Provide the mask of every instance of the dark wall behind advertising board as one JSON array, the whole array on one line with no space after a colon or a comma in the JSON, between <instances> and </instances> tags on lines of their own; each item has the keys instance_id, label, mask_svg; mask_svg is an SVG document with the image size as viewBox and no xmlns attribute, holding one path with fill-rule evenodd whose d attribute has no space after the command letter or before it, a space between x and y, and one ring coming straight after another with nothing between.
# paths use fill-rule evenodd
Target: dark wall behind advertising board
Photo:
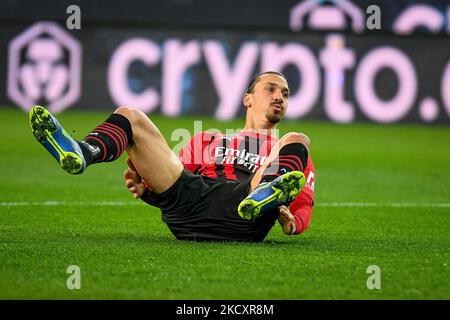
<instances>
[{"instance_id":1,"label":"dark wall behind advertising board","mask_svg":"<svg viewBox=\"0 0 450 320\"><path fill-rule=\"evenodd\" d=\"M336 122L372 121L377 123L414 122L449 124L450 120L450 52L446 30L449 9L441 1L434 1L427 7L421 2L419 9L442 15L443 25L432 28L416 27L413 35L396 35L394 30L412 28L415 16L413 10L406 22L392 24L395 18L417 2L400 2L385 13L386 3L378 1L382 15L382 26L388 24L387 29L358 31L352 28L351 17L345 15L345 11L331 1L320 15L312 13L305 21L310 27L294 32L289 24L289 9L309 1L291 1L279 6L286 17L282 19L278 11L264 28L260 9L247 20L230 17L229 11L224 10L221 15L213 5L204 3L204 11L172 21L179 13L163 10L168 4L153 7L164 11L166 15L154 16L150 14L147 23L143 17L148 7L143 7L140 13L129 8L127 14L120 16L112 9L117 3L113 2L107 8L97 3L79 3L81 10L81 30L68 30L64 19L70 16L64 11L64 1L46 12L26 10L17 13L18 19L14 21L13 6L4 2L0 17L5 22L0 29L0 56L3 62L0 67L0 106L18 105L27 111L34 103L44 103L57 113L68 108L112 110L118 105L135 106L148 113L159 112L171 116L190 114L201 114L213 116L219 119L230 119L243 114L241 98L251 77L258 71L273 69L283 71L288 77L292 93L287 117L294 119L326 119ZM339 11L345 20L335 19L336 26L327 25L328 29L310 30L325 22L316 17L338 17ZM218 17L216 26L210 21L189 21L194 17L202 17L208 10ZM199 2L173 1L167 3L192 9ZM241 10L250 12L253 5L264 6L265 1L249 1ZM366 23L365 2L357 2ZM348 22L348 28L336 28L342 22ZM136 13L135 20L128 14L130 10ZM159 19L166 21L160 26L156 23ZM315 10L324 9L318 4ZM183 19L188 27L182 27Z\"/></svg>"},{"instance_id":2,"label":"dark wall behind advertising board","mask_svg":"<svg viewBox=\"0 0 450 320\"><path fill-rule=\"evenodd\" d=\"M263 0L173 0L155 1L129 0L125 1L113 0L94 1L90 0L41 0L37 1L21 0L3 0L0 4L0 19L11 23L24 22L34 22L38 20L51 20L63 23L67 20L66 7L75 4L81 8L83 15L83 23L96 25L103 24L121 26L132 25L153 26L165 28L179 27L213 28L238 28L288 31L292 31L290 24L290 19L295 8L299 9L303 6L311 8L313 4L336 4L351 12L350 6L355 6L365 13L367 8L372 5L379 6L382 14L381 25L381 32L392 32L397 21L408 13L407 9L418 7L423 7L427 10L422 11L422 21L428 17L434 18L435 29L431 33L447 33L449 29L445 18L441 19L437 16L430 16L430 12L447 15L449 0L360 0L356 1L340 0L285 0L281 1ZM311 15L304 15L304 29L311 29L308 22L312 19ZM351 15L347 14L345 18L349 24L348 30L352 32ZM417 32L430 33L429 28L420 28Z\"/></svg>"}]
</instances>

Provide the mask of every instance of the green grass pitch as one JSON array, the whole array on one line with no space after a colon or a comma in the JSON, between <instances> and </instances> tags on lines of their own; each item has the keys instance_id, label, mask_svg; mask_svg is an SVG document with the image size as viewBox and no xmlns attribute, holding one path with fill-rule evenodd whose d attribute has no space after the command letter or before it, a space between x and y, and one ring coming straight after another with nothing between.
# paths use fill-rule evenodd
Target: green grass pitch
<instances>
[{"instance_id":1,"label":"green grass pitch","mask_svg":"<svg viewBox=\"0 0 450 320\"><path fill-rule=\"evenodd\" d=\"M306 133L312 140L312 155L316 170L316 202L310 228L301 236L285 236L277 224L262 244L177 242L162 221L158 210L133 199L123 184L124 156L116 162L89 167L84 175L71 176L61 170L56 162L34 139L28 126L27 115L18 109L2 108L0 112L0 299L446 299L450 298L450 169L450 131L448 127L404 124L383 126L371 124L341 125L317 122L287 121L280 125L281 132L298 131ZM60 122L77 138L81 138L92 128L107 117L108 113L69 111L59 115ZM151 116L168 140L174 128L185 128L193 132L193 118L173 119ZM69 265L78 265L81 271L81 290L69 290L66 285ZM366 272L370 265L380 266L381 289L368 290L367 279L372 275ZM221 123L204 119L203 128L238 128L243 126L243 120Z\"/></svg>"}]
</instances>

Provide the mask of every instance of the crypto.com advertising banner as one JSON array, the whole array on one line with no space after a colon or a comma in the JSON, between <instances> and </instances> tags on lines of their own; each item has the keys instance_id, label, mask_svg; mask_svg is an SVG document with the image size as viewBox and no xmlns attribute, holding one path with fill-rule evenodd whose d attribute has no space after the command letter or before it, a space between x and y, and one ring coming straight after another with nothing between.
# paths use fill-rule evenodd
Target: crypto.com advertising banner
<instances>
[{"instance_id":1,"label":"crypto.com advertising banner","mask_svg":"<svg viewBox=\"0 0 450 320\"><path fill-rule=\"evenodd\" d=\"M325 119L340 123L367 121L378 123L413 122L450 124L450 48L447 34L403 36L379 32L314 32L247 31L234 29L217 31L180 29L165 29L137 27L114 28L90 26L77 31L68 30L64 24L47 21L40 21L23 27L0 27L1 50L0 83L3 92L0 96L0 106L18 106L27 112L35 103L44 103L53 113L69 109L113 110L117 106L133 106L149 114L156 112L171 116L202 114L225 120L243 115L242 96L252 76L258 71L277 70L285 73L289 81L291 93L287 119ZM330 11L323 13L330 18L328 23L345 23ZM317 17L310 17L309 25L325 23ZM403 27L407 28L409 22L403 22Z\"/></svg>"}]
</instances>

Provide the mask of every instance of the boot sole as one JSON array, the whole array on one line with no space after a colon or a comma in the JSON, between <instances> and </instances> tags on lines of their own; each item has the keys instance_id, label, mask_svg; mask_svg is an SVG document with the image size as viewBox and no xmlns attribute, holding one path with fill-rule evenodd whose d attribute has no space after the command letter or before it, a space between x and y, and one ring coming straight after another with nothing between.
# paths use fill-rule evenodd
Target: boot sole
<instances>
[{"instance_id":1,"label":"boot sole","mask_svg":"<svg viewBox=\"0 0 450 320\"><path fill-rule=\"evenodd\" d=\"M63 170L64 170L71 174L79 174L83 166L82 160L76 153L64 151L56 140L54 139L53 134L58 130L57 126L53 121L53 119L49 112L44 108L39 106L35 106L30 113L30 117L29 119L33 134L40 143L47 149L45 142L49 143L59 156L58 160ZM62 130L62 134L67 136L67 134Z\"/></svg>"},{"instance_id":2,"label":"boot sole","mask_svg":"<svg viewBox=\"0 0 450 320\"><path fill-rule=\"evenodd\" d=\"M274 192L268 197L261 201L256 201L250 198L243 200L238 207L238 212L241 217L247 220L253 220L260 216L261 210L266 204L273 202L277 202L279 206L285 203L289 203L295 199L304 187L306 180L303 172L297 171L292 171L283 175L282 179L281 179L272 185L268 185Z\"/></svg>"}]
</instances>

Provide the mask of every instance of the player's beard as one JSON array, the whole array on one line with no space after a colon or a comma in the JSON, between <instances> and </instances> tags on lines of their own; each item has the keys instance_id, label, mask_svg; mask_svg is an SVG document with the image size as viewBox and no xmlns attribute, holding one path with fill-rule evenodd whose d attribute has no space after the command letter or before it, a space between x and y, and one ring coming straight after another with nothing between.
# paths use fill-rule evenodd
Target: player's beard
<instances>
[{"instance_id":1,"label":"player's beard","mask_svg":"<svg viewBox=\"0 0 450 320\"><path fill-rule=\"evenodd\" d=\"M266 119L272 124L276 124L283 119L284 115L284 113L282 112L276 113L272 111L266 114Z\"/></svg>"}]
</instances>

